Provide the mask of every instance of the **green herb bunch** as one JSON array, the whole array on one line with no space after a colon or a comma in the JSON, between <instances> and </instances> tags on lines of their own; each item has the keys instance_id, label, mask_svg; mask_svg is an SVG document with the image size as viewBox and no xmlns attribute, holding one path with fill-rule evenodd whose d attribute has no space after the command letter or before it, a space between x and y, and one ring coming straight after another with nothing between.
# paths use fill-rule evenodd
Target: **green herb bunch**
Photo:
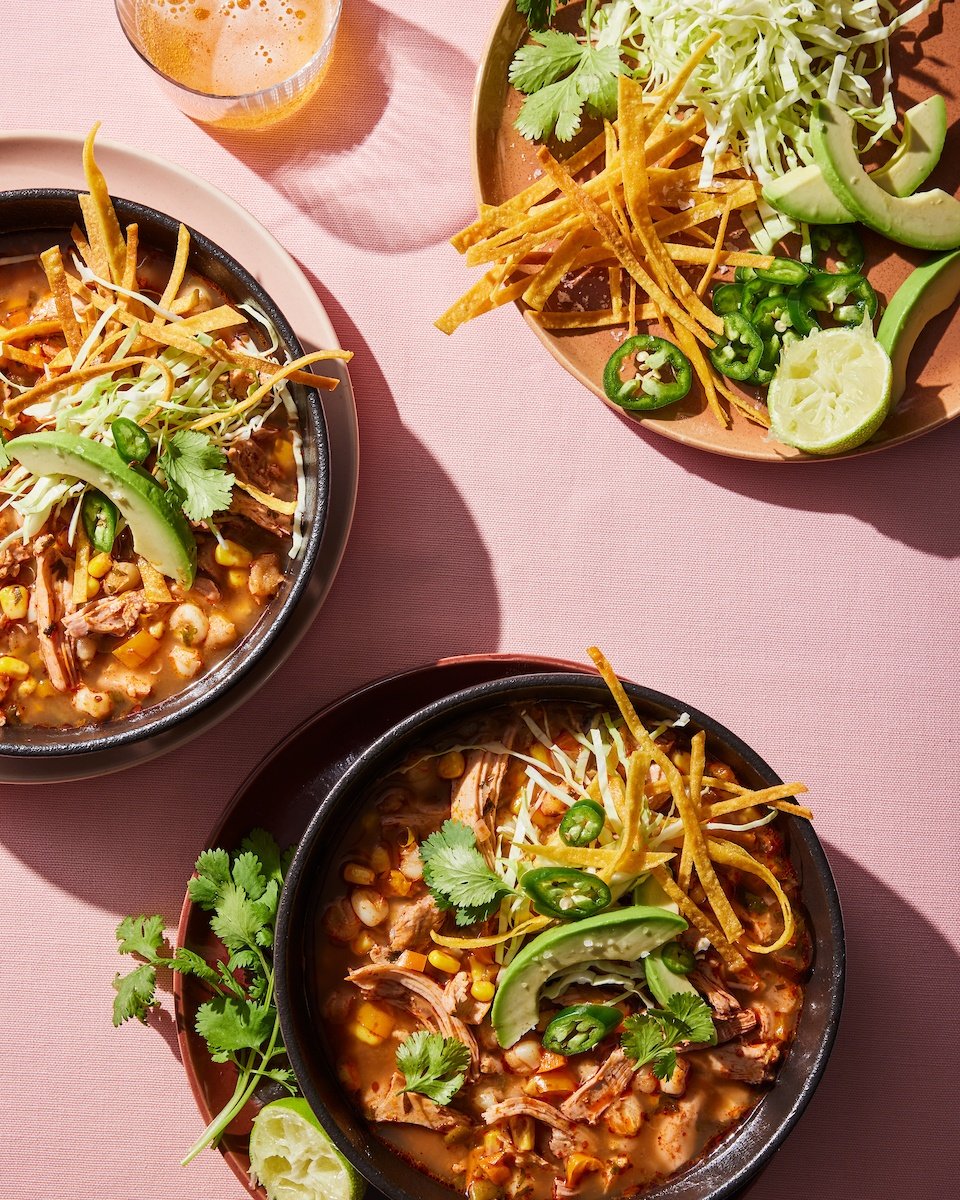
<instances>
[{"instance_id":1,"label":"green herb bunch","mask_svg":"<svg viewBox=\"0 0 960 1200\"><path fill-rule=\"evenodd\" d=\"M638 1068L650 1062L654 1074L660 1079L668 1079L677 1067L676 1046L684 1042L695 1044L716 1044L717 1036L710 1009L703 999L691 993L675 993L668 998L666 1007L662 1009L652 1008L626 1019L621 1042L624 1051Z\"/></svg>"},{"instance_id":2,"label":"green herb bunch","mask_svg":"<svg viewBox=\"0 0 960 1200\"><path fill-rule=\"evenodd\" d=\"M157 1006L157 969L163 967L200 980L214 995L197 1010L195 1027L216 1063L233 1063L238 1074L234 1093L182 1160L184 1166L208 1146L214 1146L263 1081L268 1080L294 1094L297 1090L293 1073L286 1064L274 996L275 979L271 954L280 895L291 852L282 853L272 836L259 828L243 840L240 850L206 849L195 862L196 876L189 881L189 894L194 903L211 913L210 928L225 946L228 957L208 960L183 946L165 954L163 916L126 916L117 929L118 951L144 960L140 966L114 979L113 1025L118 1026L133 1018L145 1024L150 1011Z\"/></svg>"},{"instance_id":3,"label":"green herb bunch","mask_svg":"<svg viewBox=\"0 0 960 1200\"><path fill-rule=\"evenodd\" d=\"M428 837L420 847L424 881L441 910L454 909L457 926L471 925L484 920L495 912L504 896L513 891L487 863L477 846L476 836L472 828L462 822L447 819L440 829Z\"/></svg>"}]
</instances>

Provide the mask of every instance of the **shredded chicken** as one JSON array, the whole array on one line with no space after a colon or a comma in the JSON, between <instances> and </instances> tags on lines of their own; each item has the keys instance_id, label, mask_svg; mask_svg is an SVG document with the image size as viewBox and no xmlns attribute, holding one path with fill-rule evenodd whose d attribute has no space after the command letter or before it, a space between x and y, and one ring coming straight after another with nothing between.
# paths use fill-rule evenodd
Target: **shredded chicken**
<instances>
[{"instance_id":1,"label":"shredded chicken","mask_svg":"<svg viewBox=\"0 0 960 1200\"><path fill-rule=\"evenodd\" d=\"M751 1009L744 1009L737 1012L727 1018L718 1019L714 1022L717 1033L718 1044L729 1042L741 1037L755 1028L758 1023L758 1014Z\"/></svg>"},{"instance_id":2,"label":"shredded chicken","mask_svg":"<svg viewBox=\"0 0 960 1200\"><path fill-rule=\"evenodd\" d=\"M594 1125L606 1109L623 1093L633 1077L633 1064L621 1048L617 1047L591 1076L570 1096L561 1104L561 1111L573 1121L584 1120Z\"/></svg>"},{"instance_id":3,"label":"shredded chicken","mask_svg":"<svg viewBox=\"0 0 960 1200\"><path fill-rule=\"evenodd\" d=\"M96 634L105 634L115 636L124 636L133 630L139 619L150 607L144 590L140 589L91 601L63 620L64 630L74 638Z\"/></svg>"},{"instance_id":4,"label":"shredded chicken","mask_svg":"<svg viewBox=\"0 0 960 1200\"><path fill-rule=\"evenodd\" d=\"M401 1075L394 1073L388 1090L383 1095L367 1090L362 1096L362 1105L366 1116L373 1121L411 1124L442 1132L469 1125L470 1121L465 1115L448 1107L438 1105L427 1097L402 1090L405 1082Z\"/></svg>"},{"instance_id":5,"label":"shredded chicken","mask_svg":"<svg viewBox=\"0 0 960 1200\"><path fill-rule=\"evenodd\" d=\"M290 537L292 528L292 516L274 512L241 489L235 487L233 493L229 512L230 516L250 522L269 533L279 537ZM223 515L220 519L221 525L227 522L227 517Z\"/></svg>"},{"instance_id":6,"label":"shredded chicken","mask_svg":"<svg viewBox=\"0 0 960 1200\"><path fill-rule=\"evenodd\" d=\"M21 567L54 542L50 535L42 535L31 543L14 543L4 549L0 554L0 583L4 584L16 579L19 574Z\"/></svg>"},{"instance_id":7,"label":"shredded chicken","mask_svg":"<svg viewBox=\"0 0 960 1200\"><path fill-rule=\"evenodd\" d=\"M67 692L76 687L78 679L76 661L73 646L60 625L60 618L63 606L57 583L52 574L55 550L51 542L37 554L35 562L36 578L35 598L39 647L42 660L52 686L60 692Z\"/></svg>"},{"instance_id":8,"label":"shredded chicken","mask_svg":"<svg viewBox=\"0 0 960 1200\"><path fill-rule=\"evenodd\" d=\"M452 819L469 825L474 831L479 849L489 864L493 863L495 844L494 827L499 796L509 765L509 755L475 749L467 755L465 773L453 784L450 815ZM518 727L513 723L504 733L503 742L508 749L512 746Z\"/></svg>"},{"instance_id":9,"label":"shredded chicken","mask_svg":"<svg viewBox=\"0 0 960 1200\"><path fill-rule=\"evenodd\" d=\"M529 1116L569 1136L574 1133L574 1125L563 1113L547 1103L521 1095L514 1095L485 1108L483 1112L484 1121L491 1125L515 1117Z\"/></svg>"},{"instance_id":10,"label":"shredded chicken","mask_svg":"<svg viewBox=\"0 0 960 1200\"><path fill-rule=\"evenodd\" d=\"M709 1069L720 1077L756 1085L771 1080L774 1075L773 1067L779 1057L779 1050L777 1046L762 1042L757 1044L747 1045L733 1043L703 1052Z\"/></svg>"},{"instance_id":11,"label":"shredded chicken","mask_svg":"<svg viewBox=\"0 0 960 1200\"><path fill-rule=\"evenodd\" d=\"M656 1125L657 1131L657 1149L664 1169L668 1171L675 1170L687 1162L695 1151L697 1142L697 1120L703 1100L701 1095L700 1097L681 1100L674 1110L658 1114Z\"/></svg>"},{"instance_id":12,"label":"shredded chicken","mask_svg":"<svg viewBox=\"0 0 960 1200\"><path fill-rule=\"evenodd\" d=\"M484 1019L491 1005L491 1001L479 1001L471 995L472 979L469 971L460 971L449 980L444 989L443 994L444 1003L448 1010L469 1025L479 1025Z\"/></svg>"},{"instance_id":13,"label":"shredded chicken","mask_svg":"<svg viewBox=\"0 0 960 1200\"><path fill-rule=\"evenodd\" d=\"M689 979L699 992L704 995L718 1017L723 1018L728 1017L740 1010L741 1006L738 1000L724 987L722 982L706 963L701 963L696 970L690 973Z\"/></svg>"},{"instance_id":14,"label":"shredded chicken","mask_svg":"<svg viewBox=\"0 0 960 1200\"><path fill-rule=\"evenodd\" d=\"M228 451L230 465L237 478L269 494L274 493L276 484L282 473L279 466L258 443L248 438L234 442Z\"/></svg>"},{"instance_id":15,"label":"shredded chicken","mask_svg":"<svg viewBox=\"0 0 960 1200\"><path fill-rule=\"evenodd\" d=\"M283 574L279 567L278 555L270 553L261 555L254 559L250 567L248 583L248 590L255 599L262 601L267 599L276 593L283 580Z\"/></svg>"},{"instance_id":16,"label":"shredded chicken","mask_svg":"<svg viewBox=\"0 0 960 1200\"><path fill-rule=\"evenodd\" d=\"M467 1046L471 1056L471 1071L475 1074L479 1067L479 1049L473 1035L464 1023L445 1008L441 987L422 973L385 963L376 963L351 971L347 978L362 990L376 992L384 997L407 1005L418 1019L426 1025L439 1031L443 1036L457 1038Z\"/></svg>"},{"instance_id":17,"label":"shredded chicken","mask_svg":"<svg viewBox=\"0 0 960 1200\"><path fill-rule=\"evenodd\" d=\"M391 951L418 950L432 945L430 934L434 931L438 931L443 923L444 915L438 908L432 896L427 894L418 899L398 906L391 920L389 934Z\"/></svg>"}]
</instances>

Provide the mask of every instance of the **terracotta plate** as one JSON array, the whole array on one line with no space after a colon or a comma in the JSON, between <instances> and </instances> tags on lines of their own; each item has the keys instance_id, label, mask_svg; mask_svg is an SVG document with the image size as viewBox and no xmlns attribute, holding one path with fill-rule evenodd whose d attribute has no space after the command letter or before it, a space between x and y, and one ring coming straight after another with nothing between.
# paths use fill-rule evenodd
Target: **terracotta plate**
<instances>
[{"instance_id":1,"label":"terracotta plate","mask_svg":"<svg viewBox=\"0 0 960 1200\"><path fill-rule=\"evenodd\" d=\"M561 660L503 655L477 655L448 659L380 680L338 699L305 722L263 760L240 787L204 845L234 848L253 827L265 827L285 846L297 843L325 795L362 749L404 717L436 699L476 684L509 676L545 672L591 672L590 666ZM230 1067L213 1063L202 1040L194 1032L194 1012L207 997L195 981L174 977L175 1012L181 1059L205 1125L232 1094L234 1079ZM251 1196L264 1200L264 1192L250 1184L247 1138L257 1107L251 1104L219 1147L230 1167ZM216 952L220 946L210 932L206 916L185 897L176 942L200 953ZM368 1186L366 1200L387 1200L379 1192ZM759 1176L739 1195L745 1199Z\"/></svg>"},{"instance_id":2,"label":"terracotta plate","mask_svg":"<svg viewBox=\"0 0 960 1200\"><path fill-rule=\"evenodd\" d=\"M506 0L478 73L474 104L474 180L478 203L500 204L532 181L538 168L534 148L513 127L521 99L508 82L507 71L515 50L525 38L526 27L512 0ZM943 157L927 186L939 186L953 194L957 191L960 136L957 58L960 47L960 8L948 3L894 37L895 96L899 112L936 91L947 101L950 125ZM852 454L862 454L893 446L936 428L960 414L960 311L955 307L929 324L915 347L905 397L874 438ZM773 462L821 460L768 440L766 431L735 413L732 428L724 431L706 409L701 395L692 392L684 402L642 419L621 415L673 440L728 456ZM528 323L552 355L583 384L604 400L600 379L605 362L617 345L613 331L554 333L540 329L528 317ZM895 248L886 240L870 235L865 239L870 280L883 300L888 300L912 267L925 260L925 253ZM576 141L561 147L550 145L557 157L566 157L582 143Z\"/></svg>"}]
</instances>

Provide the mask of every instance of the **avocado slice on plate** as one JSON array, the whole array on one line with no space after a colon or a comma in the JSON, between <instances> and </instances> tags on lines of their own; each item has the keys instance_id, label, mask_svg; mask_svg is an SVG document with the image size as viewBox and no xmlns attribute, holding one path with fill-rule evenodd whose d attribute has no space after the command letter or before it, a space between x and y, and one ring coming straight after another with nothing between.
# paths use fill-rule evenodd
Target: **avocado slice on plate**
<instances>
[{"instance_id":1,"label":"avocado slice on plate","mask_svg":"<svg viewBox=\"0 0 960 1200\"><path fill-rule=\"evenodd\" d=\"M181 509L163 488L150 476L125 464L114 449L100 442L61 431L50 431L13 438L5 447L9 457L37 475L67 476L86 482L112 500L130 525L135 551L165 575L188 587L193 583L196 570L196 543L189 525Z\"/></svg>"},{"instance_id":2,"label":"avocado slice on plate","mask_svg":"<svg viewBox=\"0 0 960 1200\"><path fill-rule=\"evenodd\" d=\"M821 101L815 105L811 126L812 140L816 160L830 189L855 218L896 242L925 249L944 250L960 247L960 202L940 189L920 192L908 197L893 197L872 181L860 162L855 144L853 120L837 106Z\"/></svg>"},{"instance_id":3,"label":"avocado slice on plate","mask_svg":"<svg viewBox=\"0 0 960 1200\"><path fill-rule=\"evenodd\" d=\"M941 95L932 95L904 113L902 140L889 160L869 176L870 180L892 196L905 197L913 194L935 168L941 156L947 131L946 103ZM795 220L815 224L839 224L852 222L854 217L829 186L819 165L813 163L787 172L763 188L763 197L772 206Z\"/></svg>"},{"instance_id":4,"label":"avocado slice on plate","mask_svg":"<svg viewBox=\"0 0 960 1200\"><path fill-rule=\"evenodd\" d=\"M955 302L960 292L960 249L936 257L914 270L892 297L878 328L877 339L889 355L892 363L891 406L897 403L905 391L906 373L909 359L917 339L927 323Z\"/></svg>"},{"instance_id":5,"label":"avocado slice on plate","mask_svg":"<svg viewBox=\"0 0 960 1200\"><path fill-rule=\"evenodd\" d=\"M491 1012L491 1019L499 1044L506 1049L511 1046L538 1023L540 993L551 977L570 967L599 960L635 961L687 929L687 922L683 917L655 907L635 906L611 911L544 931L524 947L504 972L498 985Z\"/></svg>"},{"instance_id":6,"label":"avocado slice on plate","mask_svg":"<svg viewBox=\"0 0 960 1200\"><path fill-rule=\"evenodd\" d=\"M662 959L662 948L652 951L644 960L644 965L647 984L654 997L661 1005L666 1006L671 995L685 993L699 996L699 993L687 976L671 970Z\"/></svg>"}]
</instances>

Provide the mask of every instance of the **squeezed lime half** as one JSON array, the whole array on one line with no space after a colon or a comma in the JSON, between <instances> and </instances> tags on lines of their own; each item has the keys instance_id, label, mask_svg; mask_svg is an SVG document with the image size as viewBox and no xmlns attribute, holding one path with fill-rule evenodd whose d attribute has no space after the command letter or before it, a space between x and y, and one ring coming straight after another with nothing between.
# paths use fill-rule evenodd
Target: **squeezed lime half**
<instances>
[{"instance_id":1,"label":"squeezed lime half","mask_svg":"<svg viewBox=\"0 0 960 1200\"><path fill-rule=\"evenodd\" d=\"M889 356L866 323L860 327L841 327L816 331L784 348L777 371L769 386L767 400L773 438L811 454L836 454L855 448L871 438L888 414L891 394L892 370Z\"/></svg>"},{"instance_id":2,"label":"squeezed lime half","mask_svg":"<svg viewBox=\"0 0 960 1200\"><path fill-rule=\"evenodd\" d=\"M364 1180L335 1147L305 1100L301 1098L283 1098L266 1105L257 1115L253 1123L249 1140L251 1175L261 1184L270 1200L359 1200L365 1188Z\"/></svg>"}]
</instances>

